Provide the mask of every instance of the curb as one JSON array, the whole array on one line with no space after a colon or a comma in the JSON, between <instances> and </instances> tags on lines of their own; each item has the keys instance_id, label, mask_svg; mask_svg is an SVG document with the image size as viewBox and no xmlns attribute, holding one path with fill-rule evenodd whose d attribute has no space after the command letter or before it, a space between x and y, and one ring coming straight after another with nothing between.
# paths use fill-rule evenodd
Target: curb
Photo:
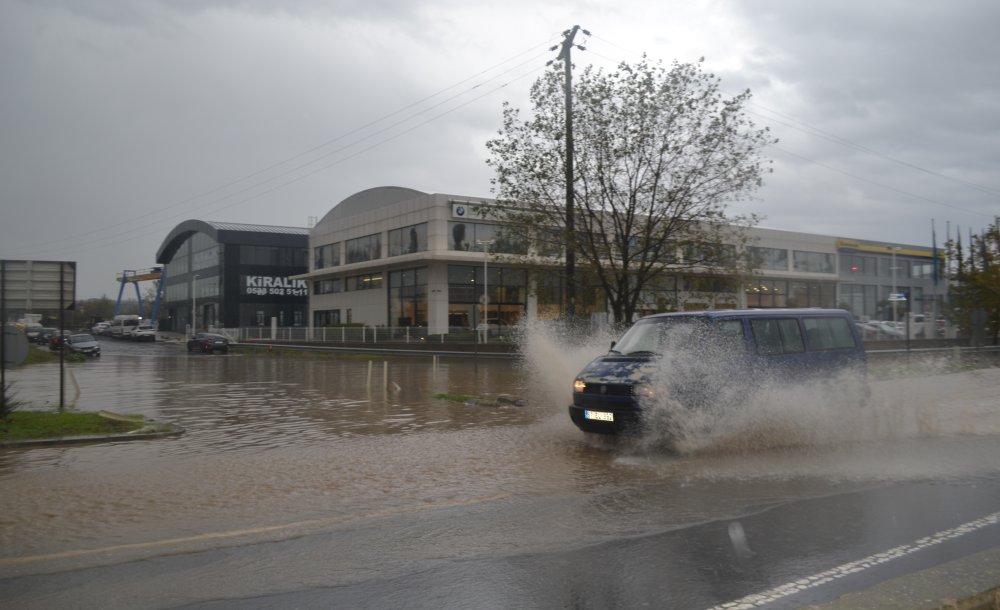
<instances>
[{"instance_id":1,"label":"curb","mask_svg":"<svg viewBox=\"0 0 1000 610\"><path fill-rule=\"evenodd\" d=\"M74 445L93 443L148 440L178 436L184 433L185 429L175 424L157 422L153 420L147 420L146 425L132 432L116 434L96 435L85 435L11 441L0 441L0 448L23 448ZM117 419L121 417L102 410L101 415L105 416L112 415L111 419Z\"/></svg>"}]
</instances>

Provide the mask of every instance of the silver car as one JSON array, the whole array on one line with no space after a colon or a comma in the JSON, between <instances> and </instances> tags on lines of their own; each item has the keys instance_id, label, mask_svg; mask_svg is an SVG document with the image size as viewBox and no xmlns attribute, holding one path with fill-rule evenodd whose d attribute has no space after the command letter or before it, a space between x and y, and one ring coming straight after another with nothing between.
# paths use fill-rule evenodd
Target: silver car
<instances>
[{"instance_id":1,"label":"silver car","mask_svg":"<svg viewBox=\"0 0 1000 610\"><path fill-rule=\"evenodd\" d=\"M71 353L79 353L91 357L99 357L101 352L100 343L91 334L85 333L69 335L65 341L65 345Z\"/></svg>"}]
</instances>

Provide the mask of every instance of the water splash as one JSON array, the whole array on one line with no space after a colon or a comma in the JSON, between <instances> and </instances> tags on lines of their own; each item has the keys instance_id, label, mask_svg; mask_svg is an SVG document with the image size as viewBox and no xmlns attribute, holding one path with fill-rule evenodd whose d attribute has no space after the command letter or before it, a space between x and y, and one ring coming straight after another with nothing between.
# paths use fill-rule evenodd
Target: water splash
<instances>
[{"instance_id":1,"label":"water splash","mask_svg":"<svg viewBox=\"0 0 1000 610\"><path fill-rule=\"evenodd\" d=\"M679 454L744 454L790 448L807 448L863 442L893 441L961 435L1000 435L1000 404L993 395L1000 384L1000 368L958 373L936 373L869 382L870 397L863 401L859 377L851 372L824 379L791 381L754 380L747 386L726 383L734 377L732 361L718 346L700 345L700 352L674 351L661 357L651 399L644 404L649 427L639 438L592 440L601 447L626 447L643 452L667 448ZM538 403L548 405L572 428L565 409L572 399L572 381L589 361L606 352L618 333L609 329L576 340L558 323L538 322L521 327L521 347L525 373ZM694 378L711 391L714 400L690 409L677 399L678 387ZM907 373L905 364L893 367L896 376Z\"/></svg>"}]
</instances>

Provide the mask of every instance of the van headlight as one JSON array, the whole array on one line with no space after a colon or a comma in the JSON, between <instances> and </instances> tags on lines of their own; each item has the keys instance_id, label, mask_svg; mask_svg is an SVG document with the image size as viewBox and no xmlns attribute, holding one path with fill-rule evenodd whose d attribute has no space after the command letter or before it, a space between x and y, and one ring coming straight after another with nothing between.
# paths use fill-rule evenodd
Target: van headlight
<instances>
[{"instance_id":1,"label":"van headlight","mask_svg":"<svg viewBox=\"0 0 1000 610\"><path fill-rule=\"evenodd\" d=\"M587 383L581 379L576 379L573 385L573 389L574 393L581 393L585 391Z\"/></svg>"},{"instance_id":2,"label":"van headlight","mask_svg":"<svg viewBox=\"0 0 1000 610\"><path fill-rule=\"evenodd\" d=\"M656 387L650 384L644 383L638 383L633 385L632 390L633 396L644 398L652 398L656 397L658 393Z\"/></svg>"}]
</instances>

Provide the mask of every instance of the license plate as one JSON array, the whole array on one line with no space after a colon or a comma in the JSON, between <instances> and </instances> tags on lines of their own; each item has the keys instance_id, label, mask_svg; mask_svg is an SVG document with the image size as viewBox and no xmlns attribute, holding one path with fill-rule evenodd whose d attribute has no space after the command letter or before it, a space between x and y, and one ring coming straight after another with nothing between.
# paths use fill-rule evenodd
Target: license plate
<instances>
[{"instance_id":1,"label":"license plate","mask_svg":"<svg viewBox=\"0 0 1000 610\"><path fill-rule=\"evenodd\" d=\"M584 413L584 419L612 422L614 421L614 414L609 412L592 411L586 410Z\"/></svg>"}]
</instances>

